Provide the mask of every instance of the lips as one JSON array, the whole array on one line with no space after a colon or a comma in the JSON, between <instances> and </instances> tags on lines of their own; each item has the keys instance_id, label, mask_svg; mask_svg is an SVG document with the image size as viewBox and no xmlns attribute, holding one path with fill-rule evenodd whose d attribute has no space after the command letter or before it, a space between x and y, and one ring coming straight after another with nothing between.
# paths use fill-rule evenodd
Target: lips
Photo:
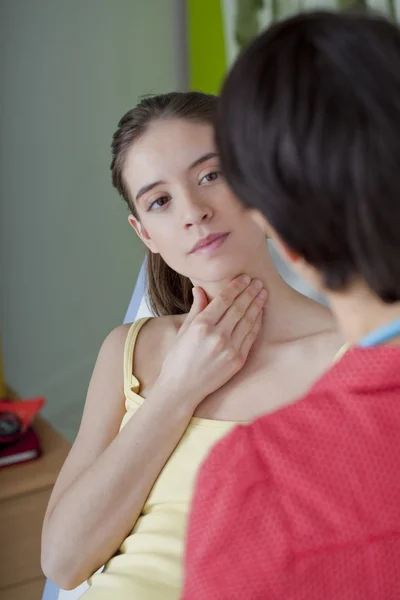
<instances>
[{"instance_id":1,"label":"lips","mask_svg":"<svg viewBox=\"0 0 400 600\"><path fill-rule=\"evenodd\" d=\"M209 251L212 251L220 247L225 241L229 235L229 233L218 233L210 234L197 242L190 252L190 253L203 252L205 253Z\"/></svg>"}]
</instances>

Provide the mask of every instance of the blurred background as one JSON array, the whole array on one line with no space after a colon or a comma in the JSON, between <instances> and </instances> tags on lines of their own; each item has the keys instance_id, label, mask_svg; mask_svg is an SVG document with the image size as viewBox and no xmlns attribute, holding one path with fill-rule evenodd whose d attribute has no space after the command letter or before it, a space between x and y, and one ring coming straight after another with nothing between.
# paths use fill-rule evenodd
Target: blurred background
<instances>
[{"instance_id":1,"label":"blurred background","mask_svg":"<svg viewBox=\"0 0 400 600\"><path fill-rule=\"evenodd\" d=\"M143 257L143 248L128 227L125 207L111 187L109 167L111 138L120 117L144 94L187 89L187 79L184 2L176 0L0 0L0 233L1 279L0 334L2 342L4 373L8 384L22 397L45 396L47 400L43 413L58 430L71 440L76 434L90 375L98 349L107 333L122 321Z\"/></svg>"},{"instance_id":2,"label":"blurred background","mask_svg":"<svg viewBox=\"0 0 400 600\"><path fill-rule=\"evenodd\" d=\"M143 248L127 226L125 206L112 189L109 170L111 137L121 116L144 95L191 88L217 93L224 73L242 47L273 20L310 7L346 8L350 1L268 0L0 0L0 333L5 380L21 397L46 396L47 403L42 414L70 441L76 435L90 374L99 348L106 334L122 321L143 259ZM396 0L372 0L368 5L396 17ZM357 6L365 7L364 0L356 0Z\"/></svg>"}]
</instances>

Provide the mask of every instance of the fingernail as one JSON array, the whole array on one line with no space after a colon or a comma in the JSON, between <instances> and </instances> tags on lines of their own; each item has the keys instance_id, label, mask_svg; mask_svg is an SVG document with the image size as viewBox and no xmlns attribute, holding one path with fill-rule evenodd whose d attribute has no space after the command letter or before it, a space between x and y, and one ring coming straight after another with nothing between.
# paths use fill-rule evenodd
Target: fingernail
<instances>
[{"instance_id":1,"label":"fingernail","mask_svg":"<svg viewBox=\"0 0 400 600\"><path fill-rule=\"evenodd\" d=\"M259 280L254 280L253 283L254 287L258 290L261 290L263 286L262 282Z\"/></svg>"},{"instance_id":2,"label":"fingernail","mask_svg":"<svg viewBox=\"0 0 400 600\"><path fill-rule=\"evenodd\" d=\"M244 285L249 285L251 278L247 275L242 275L240 278L241 283L246 284Z\"/></svg>"},{"instance_id":3,"label":"fingernail","mask_svg":"<svg viewBox=\"0 0 400 600\"><path fill-rule=\"evenodd\" d=\"M261 300L265 300L267 297L267 292L266 290L262 290L258 295L258 296Z\"/></svg>"}]
</instances>

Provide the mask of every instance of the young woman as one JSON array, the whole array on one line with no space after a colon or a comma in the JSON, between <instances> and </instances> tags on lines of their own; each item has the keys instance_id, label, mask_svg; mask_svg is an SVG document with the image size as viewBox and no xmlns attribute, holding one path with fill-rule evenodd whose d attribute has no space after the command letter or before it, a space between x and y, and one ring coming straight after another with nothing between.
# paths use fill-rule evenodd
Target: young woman
<instances>
[{"instance_id":1,"label":"young woman","mask_svg":"<svg viewBox=\"0 0 400 600\"><path fill-rule=\"evenodd\" d=\"M196 471L211 447L235 425L292 402L331 364L341 344L328 310L293 290L280 278L270 258L264 236L225 183L214 141L213 123L218 99L212 96L196 93L174 93L145 99L123 117L113 138L112 182L129 206L129 222L149 250L148 265L149 291L152 308L159 317L116 328L104 342L95 367L78 436L56 484L47 511L43 532L42 565L47 576L64 588L74 588L106 563L105 572L92 576L86 599L177 599L180 593L184 534Z\"/></svg>"}]
</instances>

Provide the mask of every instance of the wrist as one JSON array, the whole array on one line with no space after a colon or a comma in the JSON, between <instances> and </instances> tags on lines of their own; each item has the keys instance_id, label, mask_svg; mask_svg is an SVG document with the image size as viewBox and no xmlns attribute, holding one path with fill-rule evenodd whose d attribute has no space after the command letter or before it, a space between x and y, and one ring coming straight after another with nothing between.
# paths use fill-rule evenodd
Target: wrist
<instances>
[{"instance_id":1,"label":"wrist","mask_svg":"<svg viewBox=\"0 0 400 600\"><path fill-rule=\"evenodd\" d=\"M153 391L155 389L157 394L159 394L163 397L163 401L170 403L183 409L183 411L188 412L192 415L194 411L204 398L204 396L198 390L182 384L182 381L177 381L172 375L161 372L153 387Z\"/></svg>"}]
</instances>

